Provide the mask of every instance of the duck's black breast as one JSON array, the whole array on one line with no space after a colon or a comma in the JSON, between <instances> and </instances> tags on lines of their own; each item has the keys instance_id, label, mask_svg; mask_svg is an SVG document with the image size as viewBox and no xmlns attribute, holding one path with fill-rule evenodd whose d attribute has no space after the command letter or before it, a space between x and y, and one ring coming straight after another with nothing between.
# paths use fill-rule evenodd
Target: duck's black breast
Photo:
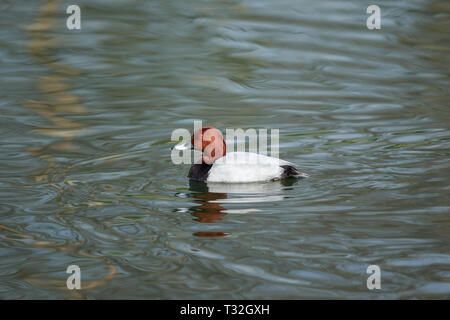
<instances>
[{"instance_id":1,"label":"duck's black breast","mask_svg":"<svg viewBox=\"0 0 450 320\"><path fill-rule=\"evenodd\" d=\"M201 181L206 181L208 177L210 169L211 169L212 165L204 163L200 164L193 164L190 169L188 174L188 178L192 180Z\"/></svg>"}]
</instances>

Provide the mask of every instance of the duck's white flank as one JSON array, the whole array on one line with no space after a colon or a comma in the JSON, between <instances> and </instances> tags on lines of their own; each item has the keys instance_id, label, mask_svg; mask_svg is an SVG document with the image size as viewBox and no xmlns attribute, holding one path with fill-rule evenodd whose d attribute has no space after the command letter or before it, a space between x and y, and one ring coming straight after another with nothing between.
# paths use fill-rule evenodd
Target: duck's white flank
<instances>
[{"instance_id":1,"label":"duck's white flank","mask_svg":"<svg viewBox=\"0 0 450 320\"><path fill-rule=\"evenodd\" d=\"M292 163L276 158L249 152L230 152L223 157L216 160L210 170L207 182L214 182L239 183L269 181L275 179L279 179L284 170L281 165L293 165Z\"/></svg>"}]
</instances>

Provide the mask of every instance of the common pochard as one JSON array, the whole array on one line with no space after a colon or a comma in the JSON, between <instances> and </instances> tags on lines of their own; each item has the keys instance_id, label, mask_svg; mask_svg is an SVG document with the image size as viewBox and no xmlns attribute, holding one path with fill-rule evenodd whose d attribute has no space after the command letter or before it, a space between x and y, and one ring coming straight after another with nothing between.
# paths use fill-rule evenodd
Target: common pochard
<instances>
[{"instance_id":1,"label":"common pochard","mask_svg":"<svg viewBox=\"0 0 450 320\"><path fill-rule=\"evenodd\" d=\"M283 179L291 177L300 178L308 177L308 175L297 170L294 164L277 158L251 152L226 152L226 144L220 131L213 127L203 127L195 132L192 136L191 142L185 142L177 144L174 148L177 150L184 150L193 149L202 151L201 161L192 165L189 171L188 178L192 180L209 182L224 183L244 183L269 181Z\"/></svg>"}]
</instances>

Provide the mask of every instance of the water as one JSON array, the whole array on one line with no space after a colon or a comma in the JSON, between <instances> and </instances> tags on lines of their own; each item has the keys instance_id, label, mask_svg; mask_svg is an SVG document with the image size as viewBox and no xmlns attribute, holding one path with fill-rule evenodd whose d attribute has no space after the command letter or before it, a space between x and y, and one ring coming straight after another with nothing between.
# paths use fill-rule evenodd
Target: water
<instances>
[{"instance_id":1,"label":"water","mask_svg":"<svg viewBox=\"0 0 450 320\"><path fill-rule=\"evenodd\" d=\"M82 14L82 30L66 29L66 1L43 0L30 3L0 2L0 68L1 72L0 119L0 298L107 299L265 299L340 298L372 299L423 298L450 298L449 146L450 6L448 1L380 1L382 30L366 29L366 3L359 1L148 1L78 1ZM194 119L219 128L280 129L280 156L311 175L308 179L237 187L188 183L186 165L175 166L170 161L171 132L178 127L193 130ZM67 266L74 264L81 268L83 290L66 290ZM372 263L381 267L381 290L367 290L367 268Z\"/></svg>"}]
</instances>

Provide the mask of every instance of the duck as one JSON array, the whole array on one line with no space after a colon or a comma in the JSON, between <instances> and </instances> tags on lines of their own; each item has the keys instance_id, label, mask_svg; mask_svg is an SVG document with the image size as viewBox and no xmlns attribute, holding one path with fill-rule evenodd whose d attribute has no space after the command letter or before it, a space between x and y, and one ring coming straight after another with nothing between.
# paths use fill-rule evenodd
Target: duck
<instances>
[{"instance_id":1,"label":"duck","mask_svg":"<svg viewBox=\"0 0 450 320\"><path fill-rule=\"evenodd\" d=\"M190 142L181 142L173 147L177 150L198 150L202 152L201 157L191 166L187 177L191 180L215 183L252 183L274 181L289 178L305 178L310 175L299 171L293 163L281 159L252 152L245 152L239 151L226 153L226 144L220 131L216 127L209 126L203 127L194 132Z\"/></svg>"}]
</instances>

